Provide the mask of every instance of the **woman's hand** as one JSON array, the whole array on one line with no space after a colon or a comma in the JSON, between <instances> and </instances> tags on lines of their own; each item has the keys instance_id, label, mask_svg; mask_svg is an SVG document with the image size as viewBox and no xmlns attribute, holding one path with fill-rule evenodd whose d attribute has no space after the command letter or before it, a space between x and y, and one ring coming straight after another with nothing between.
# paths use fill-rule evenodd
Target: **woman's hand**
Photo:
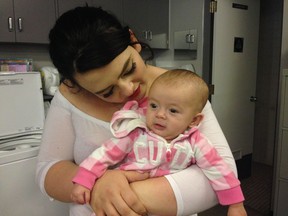
<instances>
[{"instance_id":1,"label":"woman's hand","mask_svg":"<svg viewBox=\"0 0 288 216\"><path fill-rule=\"evenodd\" d=\"M107 170L103 176L99 179L97 181L91 193L91 201L90 205L97 216L130 216L143 215L147 214L146 210L144 206L130 187L129 183L131 182L143 180L149 177L148 173L144 174L139 173L135 171Z\"/></svg>"}]
</instances>

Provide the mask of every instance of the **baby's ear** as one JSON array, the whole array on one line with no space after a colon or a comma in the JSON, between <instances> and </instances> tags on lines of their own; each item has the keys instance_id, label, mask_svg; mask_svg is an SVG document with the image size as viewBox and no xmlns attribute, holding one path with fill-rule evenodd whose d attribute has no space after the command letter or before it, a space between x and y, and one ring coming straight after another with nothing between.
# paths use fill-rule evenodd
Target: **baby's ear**
<instances>
[{"instance_id":1,"label":"baby's ear","mask_svg":"<svg viewBox=\"0 0 288 216\"><path fill-rule=\"evenodd\" d=\"M190 128L194 127L199 125L202 120L203 120L204 116L202 113L198 113L193 119L192 121L189 125Z\"/></svg>"},{"instance_id":2,"label":"baby's ear","mask_svg":"<svg viewBox=\"0 0 288 216\"><path fill-rule=\"evenodd\" d=\"M130 36L131 43L139 42L138 41L138 40L135 35L133 31L130 29L129 28ZM134 44L132 46L139 54L141 52L142 48L140 44L138 43Z\"/></svg>"}]
</instances>

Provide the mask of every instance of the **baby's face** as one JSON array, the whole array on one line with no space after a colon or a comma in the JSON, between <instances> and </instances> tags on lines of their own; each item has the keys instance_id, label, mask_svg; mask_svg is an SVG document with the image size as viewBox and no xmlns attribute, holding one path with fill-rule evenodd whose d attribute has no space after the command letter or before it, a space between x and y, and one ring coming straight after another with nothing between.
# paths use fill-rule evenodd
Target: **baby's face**
<instances>
[{"instance_id":1,"label":"baby's face","mask_svg":"<svg viewBox=\"0 0 288 216\"><path fill-rule=\"evenodd\" d=\"M156 134L160 136L169 141L173 139L183 132L189 127L191 123L198 112L194 112L193 100L193 96L190 89L186 87L179 87L176 89L168 88L162 84L158 84L153 86L150 90L148 100L147 114L146 115L147 127Z\"/></svg>"}]
</instances>

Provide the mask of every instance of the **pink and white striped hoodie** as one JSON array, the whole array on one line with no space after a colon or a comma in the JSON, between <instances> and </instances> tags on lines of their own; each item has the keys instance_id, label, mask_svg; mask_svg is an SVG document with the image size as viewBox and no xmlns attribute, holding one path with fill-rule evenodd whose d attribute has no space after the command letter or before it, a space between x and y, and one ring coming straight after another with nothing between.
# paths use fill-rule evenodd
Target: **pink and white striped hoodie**
<instances>
[{"instance_id":1,"label":"pink and white striped hoodie","mask_svg":"<svg viewBox=\"0 0 288 216\"><path fill-rule=\"evenodd\" d=\"M191 165L195 164L199 166L209 180L218 197L219 203L223 205L228 205L241 202L245 199L240 186L240 182L236 177L233 172L219 155L213 146L196 127L190 129L181 134L169 143L164 139L148 130L145 121L145 112L146 107L140 107L136 101L131 101L126 103L123 109L114 114L110 127L114 137L106 142L92 153L88 158L81 163L77 175L73 178L73 182L80 184L90 189L92 189L96 180L101 177L108 168L121 162L118 169L125 170L136 170L140 172L149 172L151 177L162 176L182 170Z\"/></svg>"}]
</instances>

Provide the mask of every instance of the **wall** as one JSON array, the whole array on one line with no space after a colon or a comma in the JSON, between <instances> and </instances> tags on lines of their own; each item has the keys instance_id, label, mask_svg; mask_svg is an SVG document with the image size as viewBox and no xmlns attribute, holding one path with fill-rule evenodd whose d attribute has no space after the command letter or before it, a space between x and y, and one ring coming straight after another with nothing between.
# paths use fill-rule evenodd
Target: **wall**
<instances>
[{"instance_id":1,"label":"wall","mask_svg":"<svg viewBox=\"0 0 288 216\"><path fill-rule=\"evenodd\" d=\"M46 45L38 45L32 44L34 45L28 44L0 44L0 58L29 58L33 59L34 70L36 71L38 70L43 66L51 66L52 64L48 52L48 46Z\"/></svg>"},{"instance_id":2,"label":"wall","mask_svg":"<svg viewBox=\"0 0 288 216\"><path fill-rule=\"evenodd\" d=\"M274 194L274 206L273 211L275 215L279 216L283 216L287 215L288 207L287 208L288 190L288 183L287 172L288 168L287 159L287 155L284 156L285 152L288 148L287 149L288 144L285 140L284 131L288 129L283 128L282 122L284 114L288 111L279 106L282 105L287 104L288 97L279 98L279 102L277 124L277 135L275 157L275 167L274 165L275 170L274 183L275 188L273 188ZM283 21L281 53L281 68L280 70L282 74L283 69L288 69L288 40L287 42L288 34L288 0L283 0L284 5L283 10ZM280 84L279 89L280 91L284 82L284 76L280 76L279 79ZM281 140L283 135L283 141ZM286 138L287 141L287 135Z\"/></svg>"},{"instance_id":3,"label":"wall","mask_svg":"<svg viewBox=\"0 0 288 216\"><path fill-rule=\"evenodd\" d=\"M283 0L276 0L272 1L268 0L261 0L260 7L260 17L259 40L258 68L257 71L257 83L256 92L257 100L255 108L255 127L253 153L253 159L254 161L271 165L273 164L273 158L275 143L277 108L277 102L278 86L280 66L281 49L282 25L282 20Z\"/></svg>"},{"instance_id":4,"label":"wall","mask_svg":"<svg viewBox=\"0 0 288 216\"><path fill-rule=\"evenodd\" d=\"M281 60L281 69L288 68L288 39L287 41L288 35L288 2L287 0L283 0L284 2L283 19L282 39L282 43Z\"/></svg>"}]
</instances>

